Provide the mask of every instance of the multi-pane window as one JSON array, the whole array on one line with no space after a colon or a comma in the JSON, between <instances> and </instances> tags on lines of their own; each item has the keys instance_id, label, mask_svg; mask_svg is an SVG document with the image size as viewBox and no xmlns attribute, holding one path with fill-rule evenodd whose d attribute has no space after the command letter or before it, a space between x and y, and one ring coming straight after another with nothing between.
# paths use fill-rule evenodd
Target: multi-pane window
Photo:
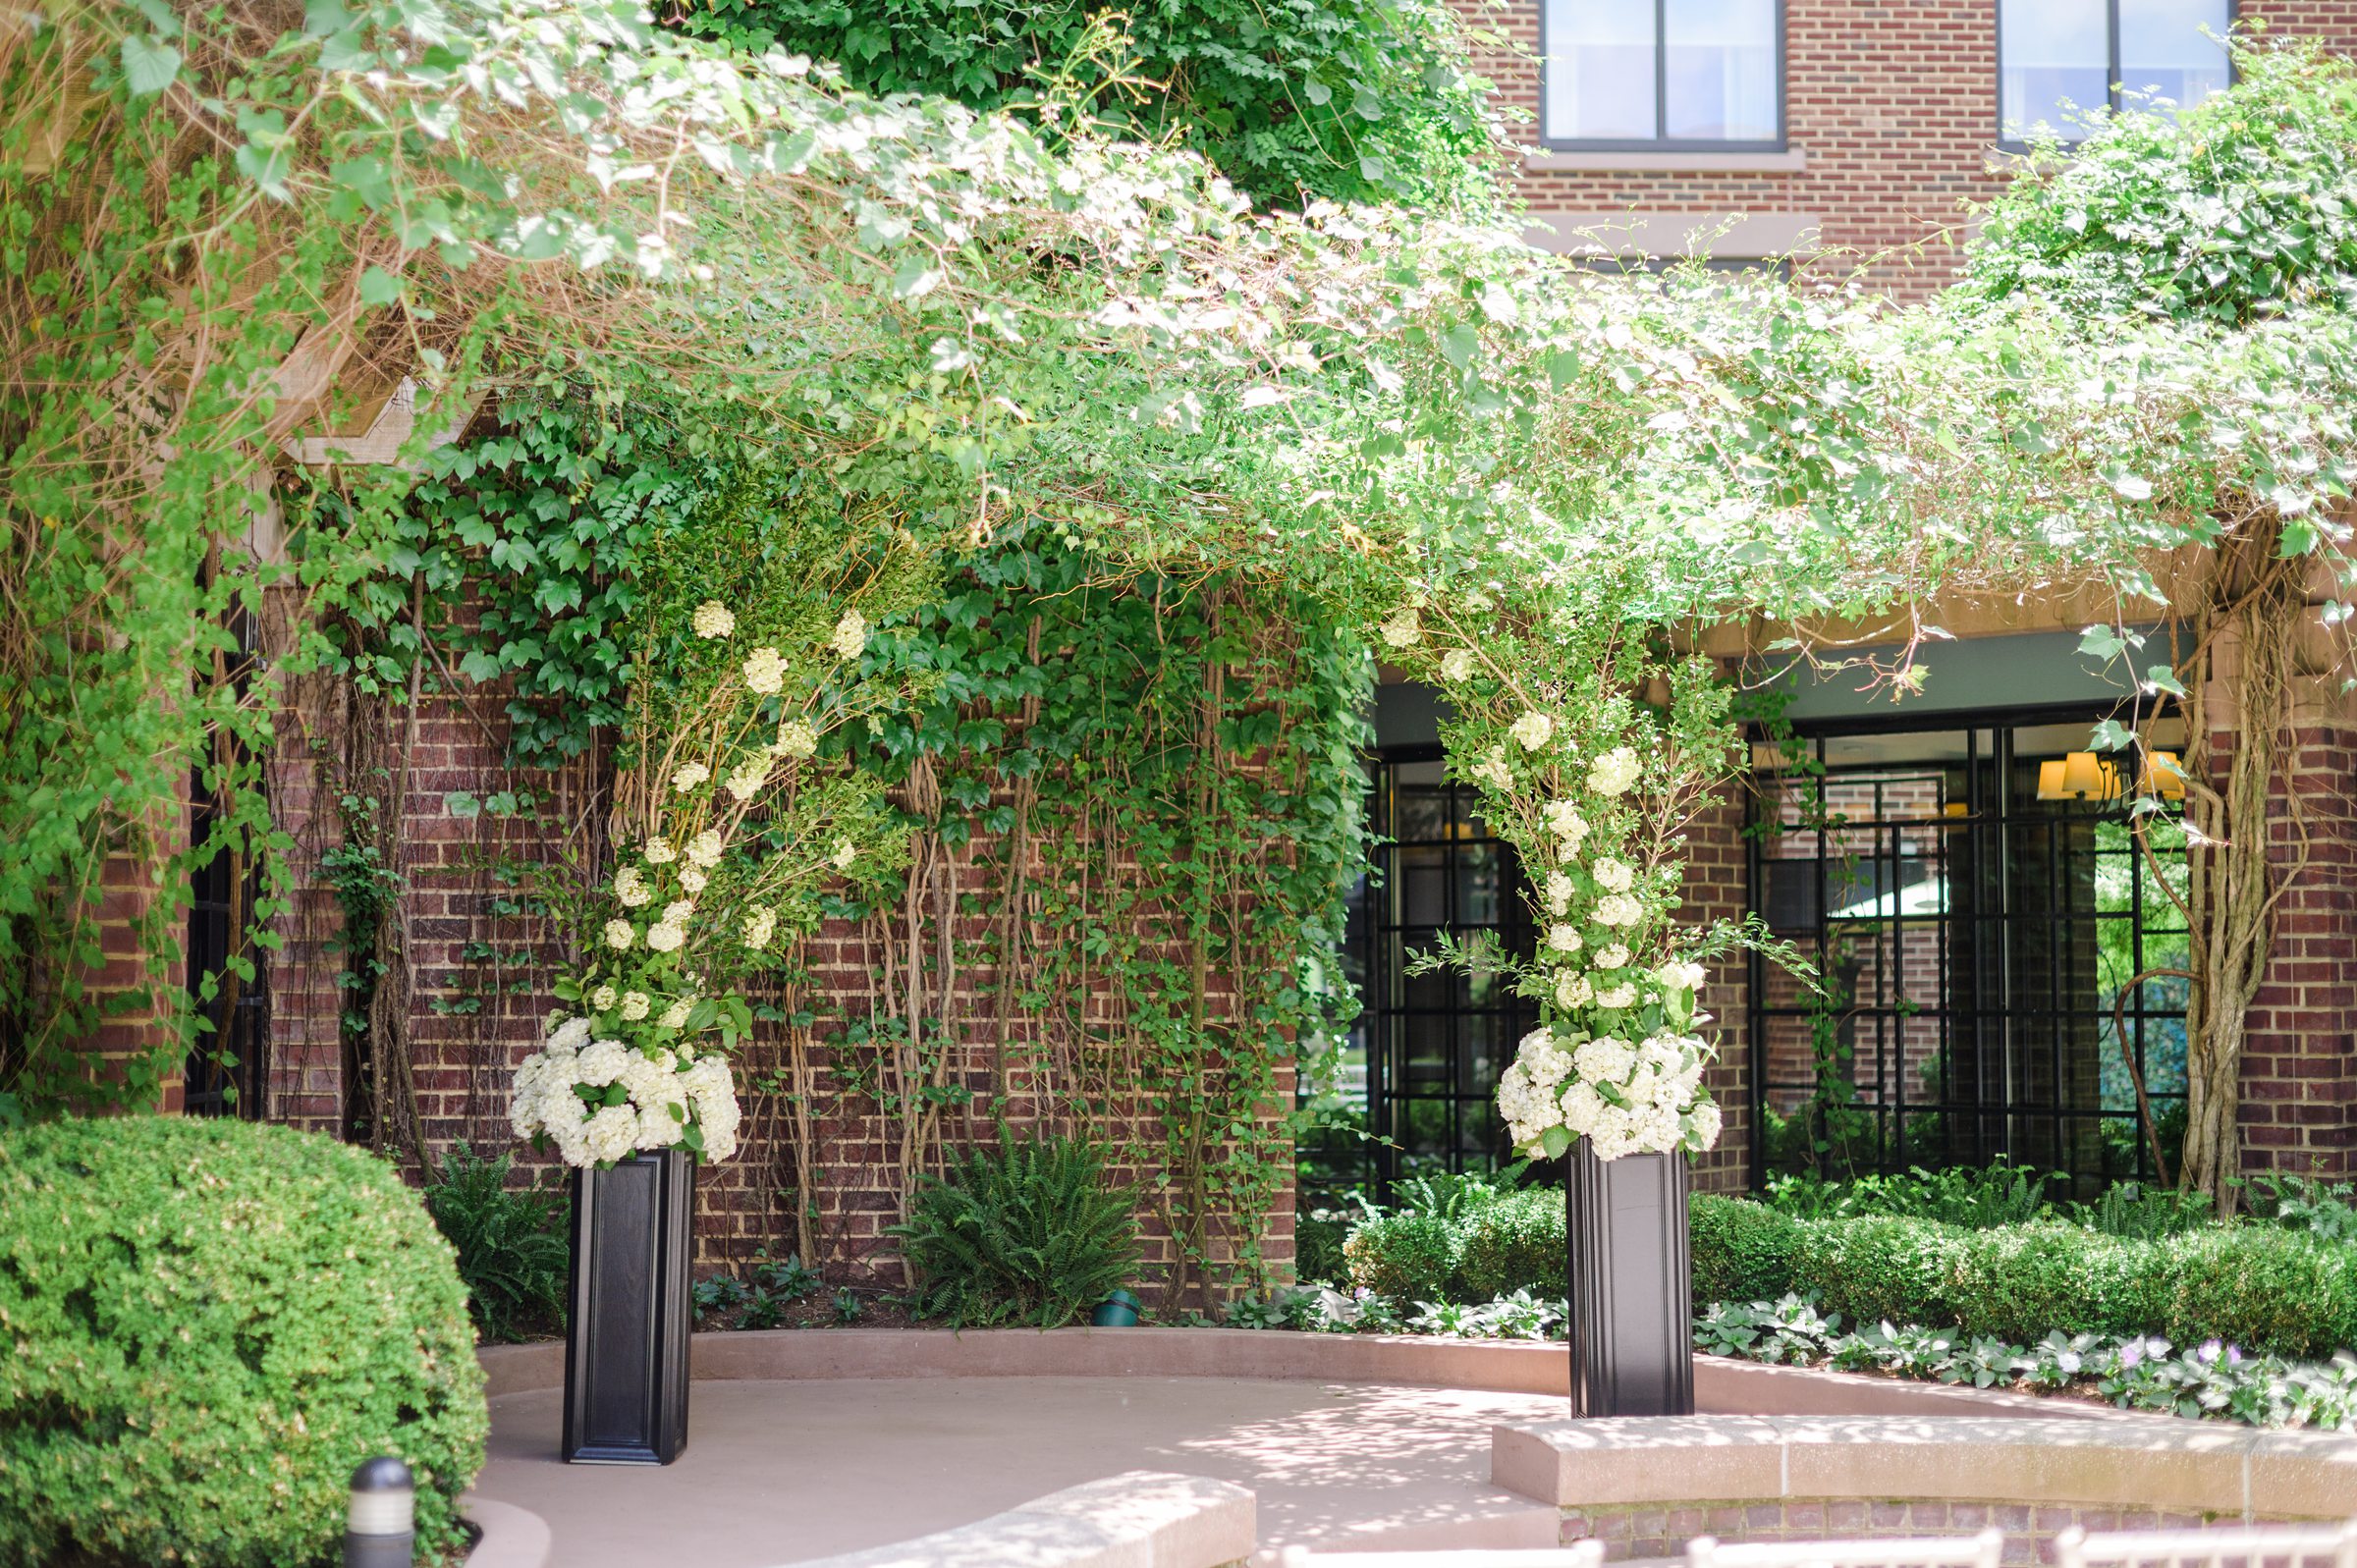
<instances>
[{"instance_id":1,"label":"multi-pane window","mask_svg":"<svg viewBox=\"0 0 2357 1568\"><path fill-rule=\"evenodd\" d=\"M2036 130L2051 130L2066 140L2084 136L2086 116L2126 106L2190 105L2230 84L2230 63L2221 41L2232 21L2232 0L1999 0L2000 114L2001 135L2010 140Z\"/></svg>"},{"instance_id":2,"label":"multi-pane window","mask_svg":"<svg viewBox=\"0 0 2357 1568\"><path fill-rule=\"evenodd\" d=\"M1493 1101L1499 1076L1535 1021L1535 1008L1502 977L1417 963L1447 933L1460 944L1486 940L1527 956L1532 943L1513 855L1479 816L1477 790L1450 782L1438 745L1390 747L1375 761L1370 814L1376 841L1369 874L1353 896L1350 921L1351 970L1365 1003L1334 1083L1303 1086L1305 1097L1332 1096L1363 1111L1363 1135L1327 1136L1304 1149L1304 1207L1351 1187L1380 1186L1400 1176L1492 1167L1511 1154Z\"/></svg>"},{"instance_id":3,"label":"multi-pane window","mask_svg":"<svg viewBox=\"0 0 2357 1568\"><path fill-rule=\"evenodd\" d=\"M1551 144L1643 149L1648 147L1761 148L1781 146L1783 55L1781 0L1543 0L1543 138Z\"/></svg>"},{"instance_id":4,"label":"multi-pane window","mask_svg":"<svg viewBox=\"0 0 2357 1568\"><path fill-rule=\"evenodd\" d=\"M2186 954L2184 837L2165 814L2134 816L2133 766L2087 754L2084 721L1927 731L1834 733L1809 740L1805 762L1762 772L1752 829L1754 907L1824 978L1819 992L1765 959L1754 965L1751 1014L1759 1174L1811 1167L1835 1174L2009 1159L2042 1170L2065 1170L2089 1189L2107 1179L2154 1174L2135 1091L2141 1077L2169 1160L2182 1136L2186 1088L2185 981ZM2074 751L2103 788L2079 791L2063 776Z\"/></svg>"}]
</instances>

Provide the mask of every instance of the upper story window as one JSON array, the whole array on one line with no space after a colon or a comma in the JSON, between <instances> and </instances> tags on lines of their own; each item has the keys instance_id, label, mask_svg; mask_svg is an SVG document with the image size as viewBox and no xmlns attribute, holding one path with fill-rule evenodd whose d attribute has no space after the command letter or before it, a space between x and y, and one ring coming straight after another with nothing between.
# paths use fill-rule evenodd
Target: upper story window
<instances>
[{"instance_id":1,"label":"upper story window","mask_svg":"<svg viewBox=\"0 0 2357 1568\"><path fill-rule=\"evenodd\" d=\"M2085 115L2156 99L2189 105L2230 84L2230 63L2221 42L2233 19L2233 0L1999 0L2000 128L2005 141L2016 144L2027 130L2051 129L2067 141L2086 135Z\"/></svg>"},{"instance_id":2,"label":"upper story window","mask_svg":"<svg viewBox=\"0 0 2357 1568\"><path fill-rule=\"evenodd\" d=\"M1665 148L1774 149L1783 145L1783 39L1781 0L1543 0L1542 136L1549 145L1625 149Z\"/></svg>"}]
</instances>

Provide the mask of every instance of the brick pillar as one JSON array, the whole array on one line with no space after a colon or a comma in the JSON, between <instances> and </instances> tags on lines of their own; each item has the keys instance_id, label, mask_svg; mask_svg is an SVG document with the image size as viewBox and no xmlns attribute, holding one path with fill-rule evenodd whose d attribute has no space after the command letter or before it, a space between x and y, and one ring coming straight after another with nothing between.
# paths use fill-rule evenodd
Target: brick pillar
<instances>
[{"instance_id":1,"label":"brick pillar","mask_svg":"<svg viewBox=\"0 0 2357 1568\"><path fill-rule=\"evenodd\" d=\"M1749 1184L1751 1099L1746 954L1736 951L1714 963L1700 1002L1713 1019L1703 1032L1716 1039L1720 1054L1705 1079L1725 1118L1718 1147L1694 1161L1695 1187L1704 1191L1741 1191ZM1717 802L1697 814L1686 835L1687 866L1679 921L1689 924L1741 919L1748 909L1747 849L1742 834L1745 814L1739 787L1729 785Z\"/></svg>"},{"instance_id":2,"label":"brick pillar","mask_svg":"<svg viewBox=\"0 0 2357 1568\"><path fill-rule=\"evenodd\" d=\"M2274 955L2253 1004L2242 1070L2240 1118L2244 1169L2275 1168L2341 1178L2357 1171L2357 717L2318 712L2305 705L2270 803L2271 855L2290 881L2277 907Z\"/></svg>"},{"instance_id":3,"label":"brick pillar","mask_svg":"<svg viewBox=\"0 0 2357 1568\"><path fill-rule=\"evenodd\" d=\"M171 920L175 910L161 884L163 865L178 840L167 828L150 854L110 854L102 870L96 912L100 963L80 977L100 1019L94 1032L79 1044L92 1082L142 1083L152 1074L154 1091L122 1108L177 1113L183 1108L183 1063L172 1019L187 983L185 952L178 932L166 928L167 961L151 971L141 928L154 919ZM180 819L180 834L185 838L185 806Z\"/></svg>"},{"instance_id":4,"label":"brick pillar","mask_svg":"<svg viewBox=\"0 0 2357 1568\"><path fill-rule=\"evenodd\" d=\"M351 704L342 683L327 675L312 675L286 681L277 694L276 740L263 765L263 783L274 827L291 842L281 859L289 904L270 923L279 946L257 954L271 999L262 1109L265 1118L336 1138L343 1130L342 995L336 978L350 960L335 947L343 925L336 895L321 878L321 856L343 840L336 781L328 760L340 754ZM282 656L295 645L301 603L293 585L278 585L265 594L260 641L264 659Z\"/></svg>"}]
</instances>

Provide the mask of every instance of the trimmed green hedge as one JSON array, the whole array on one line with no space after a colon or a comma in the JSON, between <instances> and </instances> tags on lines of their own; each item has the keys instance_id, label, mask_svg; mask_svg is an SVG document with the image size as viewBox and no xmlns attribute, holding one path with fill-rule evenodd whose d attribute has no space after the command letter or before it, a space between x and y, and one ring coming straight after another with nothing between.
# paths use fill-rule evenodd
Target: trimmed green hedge
<instances>
[{"instance_id":1,"label":"trimmed green hedge","mask_svg":"<svg viewBox=\"0 0 2357 1568\"><path fill-rule=\"evenodd\" d=\"M1923 1325L2030 1343L2054 1330L2123 1336L2161 1334L2181 1343L2219 1338L2258 1352L2316 1359L2357 1344L2357 1256L2294 1232L2257 1224L2215 1226L2151 1240L2115 1238L2060 1222L1967 1229L1924 1219L1877 1216L1800 1220L1754 1202L1697 1195L1692 1204L1692 1264L1696 1302L1774 1300L1787 1293L1815 1294L1822 1308L1852 1322Z\"/></svg>"},{"instance_id":2,"label":"trimmed green hedge","mask_svg":"<svg viewBox=\"0 0 2357 1568\"><path fill-rule=\"evenodd\" d=\"M480 1469L488 1421L473 1330L452 1252L419 1201L387 1164L362 1151L284 1128L221 1120L137 1116L38 1125L0 1136L0 1562L103 1568L173 1561L218 1568L306 1568L338 1559L350 1472L368 1456L399 1455L415 1472L421 1558L462 1544L455 1499Z\"/></svg>"},{"instance_id":3,"label":"trimmed green hedge","mask_svg":"<svg viewBox=\"0 0 2357 1568\"><path fill-rule=\"evenodd\" d=\"M1343 1252L1352 1284L1400 1303L1449 1301L1463 1243L1456 1224L1438 1216L1411 1212L1374 1217L1354 1226L1344 1243Z\"/></svg>"},{"instance_id":4,"label":"trimmed green hedge","mask_svg":"<svg viewBox=\"0 0 2357 1568\"><path fill-rule=\"evenodd\" d=\"M1566 1224L1564 1195L1561 1188L1533 1187L1513 1192L1478 1207L1458 1222L1462 1243L1455 1284L1467 1301L1486 1302L1521 1289L1551 1300L1566 1290Z\"/></svg>"}]
</instances>

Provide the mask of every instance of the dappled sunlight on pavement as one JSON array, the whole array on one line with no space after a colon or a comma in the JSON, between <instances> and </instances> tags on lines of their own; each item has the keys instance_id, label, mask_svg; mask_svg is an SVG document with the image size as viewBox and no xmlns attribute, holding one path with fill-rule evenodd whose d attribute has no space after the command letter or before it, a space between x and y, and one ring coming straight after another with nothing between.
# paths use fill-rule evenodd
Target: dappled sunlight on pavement
<instances>
[{"instance_id":1,"label":"dappled sunlight on pavement","mask_svg":"<svg viewBox=\"0 0 2357 1568\"><path fill-rule=\"evenodd\" d=\"M1490 1486L1490 1425L1562 1417L1559 1397L1364 1384L1210 1379L991 1378L698 1382L686 1453L668 1469L565 1466L554 1460L562 1393L552 1388L493 1399L491 1461L475 1490L537 1512L553 1527L559 1568L640 1568L651 1562L755 1568L885 1543L980 1519L1044 1493L1130 1469L1170 1470L1238 1482L1258 1494L1261 1544L1549 1544L1555 1514Z\"/></svg>"}]
</instances>

